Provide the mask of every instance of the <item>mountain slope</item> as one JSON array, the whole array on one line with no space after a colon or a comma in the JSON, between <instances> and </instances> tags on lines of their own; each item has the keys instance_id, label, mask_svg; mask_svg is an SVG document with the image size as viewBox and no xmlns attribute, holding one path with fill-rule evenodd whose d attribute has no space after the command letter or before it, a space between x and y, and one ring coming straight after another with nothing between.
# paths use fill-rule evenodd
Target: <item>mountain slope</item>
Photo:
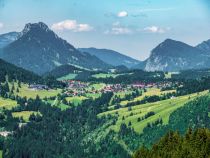
<instances>
[{"instance_id":1,"label":"mountain slope","mask_svg":"<svg viewBox=\"0 0 210 158\"><path fill-rule=\"evenodd\" d=\"M14 80L18 80L22 82L32 83L41 81L42 79L41 77L29 71L25 70L22 68L16 66L5 61L1 59L0 60L0 82L4 82L5 80L5 76L7 75L9 80L11 81Z\"/></svg>"},{"instance_id":2,"label":"mountain slope","mask_svg":"<svg viewBox=\"0 0 210 158\"><path fill-rule=\"evenodd\" d=\"M206 68L210 66L209 62L208 62L210 58L209 57L205 52L197 48L193 47L181 42L172 40L171 39L167 39L162 43L152 50L152 52L149 58L147 59L145 69L147 71L178 71L180 70L191 69Z\"/></svg>"},{"instance_id":3,"label":"mountain slope","mask_svg":"<svg viewBox=\"0 0 210 158\"><path fill-rule=\"evenodd\" d=\"M204 51L210 55L210 38L209 40L205 41L195 47L197 48Z\"/></svg>"},{"instance_id":4,"label":"mountain slope","mask_svg":"<svg viewBox=\"0 0 210 158\"><path fill-rule=\"evenodd\" d=\"M71 73L79 72L82 71L86 71L86 70L75 67L71 65L62 65L60 66L59 66L54 69L45 75L55 76L53 77L57 78L62 77Z\"/></svg>"},{"instance_id":5,"label":"mountain slope","mask_svg":"<svg viewBox=\"0 0 210 158\"><path fill-rule=\"evenodd\" d=\"M0 37L0 48L2 48L8 45L18 39L18 36L20 36L20 33L16 32L9 32L11 33L1 34Z\"/></svg>"},{"instance_id":6,"label":"mountain slope","mask_svg":"<svg viewBox=\"0 0 210 158\"><path fill-rule=\"evenodd\" d=\"M114 66L118 66L123 65L129 68L140 63L141 62L137 60L127 56L115 51L106 49L89 48L79 48L78 50L82 51L80 52L88 53L97 57L106 63Z\"/></svg>"},{"instance_id":7,"label":"mountain slope","mask_svg":"<svg viewBox=\"0 0 210 158\"><path fill-rule=\"evenodd\" d=\"M109 66L96 57L89 54L79 52L79 51L66 41L57 36L53 31L49 29L47 25L41 22L32 24L30 23L26 25L19 38L4 48L2 58L9 62L10 62L16 65L32 71L39 74L43 74L50 71L56 67L65 64L69 64L76 65L90 69L105 69L109 67Z\"/></svg>"}]
</instances>

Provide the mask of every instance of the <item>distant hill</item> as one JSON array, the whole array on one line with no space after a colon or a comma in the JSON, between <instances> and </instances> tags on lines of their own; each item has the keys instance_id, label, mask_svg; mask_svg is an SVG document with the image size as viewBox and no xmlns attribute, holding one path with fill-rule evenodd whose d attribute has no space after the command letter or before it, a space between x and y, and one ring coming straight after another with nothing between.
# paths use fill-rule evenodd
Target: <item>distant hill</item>
<instances>
[{"instance_id":1,"label":"distant hill","mask_svg":"<svg viewBox=\"0 0 210 158\"><path fill-rule=\"evenodd\" d=\"M58 67L57 67L45 75L47 76L48 75L56 77L54 78L59 78L67 75L71 73L81 72L82 71L86 71L86 70L78 68L74 66L70 65L62 65Z\"/></svg>"},{"instance_id":2,"label":"distant hill","mask_svg":"<svg viewBox=\"0 0 210 158\"><path fill-rule=\"evenodd\" d=\"M193 47L182 42L177 41L169 39L167 39L162 43L152 50L150 57L146 60L145 70L148 71L177 71L189 69L195 69L206 68L210 67L210 56L203 50L196 48L198 47Z\"/></svg>"},{"instance_id":3,"label":"distant hill","mask_svg":"<svg viewBox=\"0 0 210 158\"><path fill-rule=\"evenodd\" d=\"M112 67L102 61L95 56L85 53L81 53L70 44L66 41L57 36L53 31L49 29L47 25L41 22L32 24L31 23L27 24L21 33L20 37L16 40L3 48L2 58L7 61L21 67L39 74L43 74L52 70L56 67L65 64L78 65L78 66L90 69L107 69Z\"/></svg>"},{"instance_id":4,"label":"distant hill","mask_svg":"<svg viewBox=\"0 0 210 158\"><path fill-rule=\"evenodd\" d=\"M1 59L0 60L0 82L4 82L5 80L5 76L7 75L9 80L11 81L14 80L18 80L22 82L32 83L41 81L42 79L41 77L37 75L32 72L25 70L22 68L16 66L5 61Z\"/></svg>"},{"instance_id":5,"label":"distant hill","mask_svg":"<svg viewBox=\"0 0 210 158\"><path fill-rule=\"evenodd\" d=\"M210 39L206 41L205 41L200 44L199 44L195 47L199 49L202 50L210 55Z\"/></svg>"},{"instance_id":6,"label":"distant hill","mask_svg":"<svg viewBox=\"0 0 210 158\"><path fill-rule=\"evenodd\" d=\"M129 68L130 68L140 63L141 62L137 60L127 56L115 51L107 49L88 48L79 48L78 50L82 51L80 52L88 53L97 57L106 63L114 66L118 66L123 65Z\"/></svg>"},{"instance_id":7,"label":"distant hill","mask_svg":"<svg viewBox=\"0 0 210 158\"><path fill-rule=\"evenodd\" d=\"M8 33L0 35L0 48L2 48L8 45L16 40L17 40L20 35L20 33L18 32L11 32L9 33Z\"/></svg>"}]
</instances>

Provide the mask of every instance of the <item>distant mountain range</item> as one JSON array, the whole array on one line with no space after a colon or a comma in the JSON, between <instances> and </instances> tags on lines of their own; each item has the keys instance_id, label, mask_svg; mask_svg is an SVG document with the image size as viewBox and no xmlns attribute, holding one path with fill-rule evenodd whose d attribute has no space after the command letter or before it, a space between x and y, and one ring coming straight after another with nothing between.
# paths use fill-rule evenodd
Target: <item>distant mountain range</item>
<instances>
[{"instance_id":1,"label":"distant mountain range","mask_svg":"<svg viewBox=\"0 0 210 158\"><path fill-rule=\"evenodd\" d=\"M150 57L145 61L145 68L143 68L147 71L178 71L182 70L191 69L210 68L210 51L209 42L204 42L196 47L193 47L182 42L177 41L169 39L167 39L162 43L152 50Z\"/></svg>"},{"instance_id":2,"label":"distant mountain range","mask_svg":"<svg viewBox=\"0 0 210 158\"><path fill-rule=\"evenodd\" d=\"M16 40L17 40L20 35L20 33L16 32L11 32L9 33L8 33L0 35L0 48L2 48L8 45Z\"/></svg>"},{"instance_id":3,"label":"distant mountain range","mask_svg":"<svg viewBox=\"0 0 210 158\"><path fill-rule=\"evenodd\" d=\"M197 48L204 51L205 52L209 54L210 54L210 39L206 41L205 41L195 47Z\"/></svg>"},{"instance_id":4,"label":"distant mountain range","mask_svg":"<svg viewBox=\"0 0 210 158\"><path fill-rule=\"evenodd\" d=\"M88 48L79 48L78 50L85 53L88 53L97 57L106 63L107 63L113 66L118 66L123 65L129 68L133 67L139 64L141 62L137 60L127 56L115 51L107 49Z\"/></svg>"},{"instance_id":5,"label":"distant mountain range","mask_svg":"<svg viewBox=\"0 0 210 158\"><path fill-rule=\"evenodd\" d=\"M42 74L52 70L56 67L65 64L69 64L78 66L94 70L95 69L99 70L103 69L107 69L111 67L111 66L102 61L95 56L85 53L81 53L70 44L66 41L57 36L53 31L49 29L47 25L41 22L32 24L31 23L27 24L24 29L20 34L17 40L10 42L2 49L2 53L1 57L5 60L16 65L39 74Z\"/></svg>"},{"instance_id":6,"label":"distant mountain range","mask_svg":"<svg viewBox=\"0 0 210 158\"><path fill-rule=\"evenodd\" d=\"M59 37L51 30L50 30L46 24L39 22L40 23L27 24L21 33L13 32L0 35L0 57L10 63L23 68L34 72L38 74L45 74L62 65L71 65L80 68L90 70L98 70L107 71L111 69L115 69L126 70L126 67L133 69L142 69L148 71L176 71L192 69L210 68L210 40L205 41L195 47L189 45L182 42L169 39L166 40L153 49L149 58L144 61L139 61L115 51L107 49L87 48L81 48L77 49L66 41Z\"/></svg>"}]
</instances>

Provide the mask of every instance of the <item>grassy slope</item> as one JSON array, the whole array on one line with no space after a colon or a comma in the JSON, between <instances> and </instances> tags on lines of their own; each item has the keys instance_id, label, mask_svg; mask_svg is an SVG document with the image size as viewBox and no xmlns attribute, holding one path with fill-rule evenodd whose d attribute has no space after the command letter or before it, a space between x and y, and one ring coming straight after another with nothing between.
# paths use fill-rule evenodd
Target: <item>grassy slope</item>
<instances>
[{"instance_id":1,"label":"grassy slope","mask_svg":"<svg viewBox=\"0 0 210 158\"><path fill-rule=\"evenodd\" d=\"M91 76L98 79L99 78L111 78L109 77L115 78L121 75L126 75L124 74L130 75L133 73L124 73L120 74L106 73L101 73L97 74Z\"/></svg>"},{"instance_id":2,"label":"grassy slope","mask_svg":"<svg viewBox=\"0 0 210 158\"><path fill-rule=\"evenodd\" d=\"M39 112L29 111L22 111L20 112L14 112L13 111L12 116L16 118L21 118L22 117L24 121L28 122L29 120L30 115L34 113L35 115Z\"/></svg>"},{"instance_id":3,"label":"grassy slope","mask_svg":"<svg viewBox=\"0 0 210 158\"><path fill-rule=\"evenodd\" d=\"M12 108L17 106L17 102L9 99L5 99L0 97L0 108L5 108L9 110L12 109Z\"/></svg>"},{"instance_id":4,"label":"grassy slope","mask_svg":"<svg viewBox=\"0 0 210 158\"><path fill-rule=\"evenodd\" d=\"M82 103L82 101L87 99L89 99L83 96L76 96L74 97L67 97L66 99L67 101L72 103L76 106Z\"/></svg>"},{"instance_id":5,"label":"grassy slope","mask_svg":"<svg viewBox=\"0 0 210 158\"><path fill-rule=\"evenodd\" d=\"M54 100L48 100L47 102L51 104L53 106L55 106L61 109L61 110L65 110L71 107L69 106L59 102L57 99L57 98Z\"/></svg>"},{"instance_id":6,"label":"grassy slope","mask_svg":"<svg viewBox=\"0 0 210 158\"><path fill-rule=\"evenodd\" d=\"M147 123L151 123L155 121L159 118L161 118L163 119L163 123L166 124L168 123L169 117L172 112L181 107L185 105L184 104L193 99L197 97L198 97L198 94L190 94L192 95L188 95L175 98L176 99L170 99L153 103L150 103L139 105L132 107L131 111L128 110L128 108L123 108L116 110L109 111L99 114L99 116L107 115L110 114L114 116L117 116L118 118L116 125L111 126L110 128L116 131L119 131L120 126L122 123L126 123L127 125L130 121L132 124L132 126L136 132L141 133L143 132L143 130L147 125ZM140 117L142 117L149 112L151 112L152 111L156 112L154 113L156 114L142 121L138 122L137 119ZM201 93L200 92L199 96L202 95L206 94L208 92L206 91ZM125 118L125 120L122 120L123 115ZM189 96L190 96L190 99L189 100ZM133 113L133 115L130 114Z\"/></svg>"},{"instance_id":7,"label":"grassy slope","mask_svg":"<svg viewBox=\"0 0 210 158\"><path fill-rule=\"evenodd\" d=\"M78 74L71 73L67 75L59 78L57 79L61 81L64 80L70 80L75 79L75 78Z\"/></svg>"},{"instance_id":8,"label":"grassy slope","mask_svg":"<svg viewBox=\"0 0 210 158\"><path fill-rule=\"evenodd\" d=\"M16 92L16 88L18 87L16 83L14 84L15 86L14 94L17 95L21 96L22 97L33 98L33 99L36 98L37 95L42 99L46 97L56 96L59 93L61 93L61 89L53 90L35 90L29 89L27 84L22 84L20 89L19 87L19 93ZM10 87L11 89L11 85L10 83Z\"/></svg>"},{"instance_id":9,"label":"grassy slope","mask_svg":"<svg viewBox=\"0 0 210 158\"><path fill-rule=\"evenodd\" d=\"M158 96L169 93L175 92L175 90L165 91L161 91L160 89L154 88L150 88L152 89L147 89L147 92L145 92L141 95L143 96L136 97L134 100L128 101L123 101L120 103L122 106L127 104L128 103L137 101L142 100L145 96L149 96L158 95Z\"/></svg>"},{"instance_id":10,"label":"grassy slope","mask_svg":"<svg viewBox=\"0 0 210 158\"><path fill-rule=\"evenodd\" d=\"M120 75L118 74L108 74L104 73L100 73L98 74L92 75L92 77L97 78L107 78L111 77L115 78Z\"/></svg>"}]
</instances>

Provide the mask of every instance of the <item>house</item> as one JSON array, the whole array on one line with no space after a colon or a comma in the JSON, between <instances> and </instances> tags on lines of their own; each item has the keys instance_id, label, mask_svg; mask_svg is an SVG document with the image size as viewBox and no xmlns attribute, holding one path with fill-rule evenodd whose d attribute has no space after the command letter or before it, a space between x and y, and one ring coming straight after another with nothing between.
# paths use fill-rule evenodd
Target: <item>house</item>
<instances>
[{"instance_id":1,"label":"house","mask_svg":"<svg viewBox=\"0 0 210 158\"><path fill-rule=\"evenodd\" d=\"M0 131L0 135L4 137L6 137L10 134L12 133L8 131L2 131L1 133Z\"/></svg>"},{"instance_id":2,"label":"house","mask_svg":"<svg viewBox=\"0 0 210 158\"><path fill-rule=\"evenodd\" d=\"M49 89L48 86L39 84L31 84L31 86L30 84L28 88L35 90L48 90Z\"/></svg>"}]
</instances>

